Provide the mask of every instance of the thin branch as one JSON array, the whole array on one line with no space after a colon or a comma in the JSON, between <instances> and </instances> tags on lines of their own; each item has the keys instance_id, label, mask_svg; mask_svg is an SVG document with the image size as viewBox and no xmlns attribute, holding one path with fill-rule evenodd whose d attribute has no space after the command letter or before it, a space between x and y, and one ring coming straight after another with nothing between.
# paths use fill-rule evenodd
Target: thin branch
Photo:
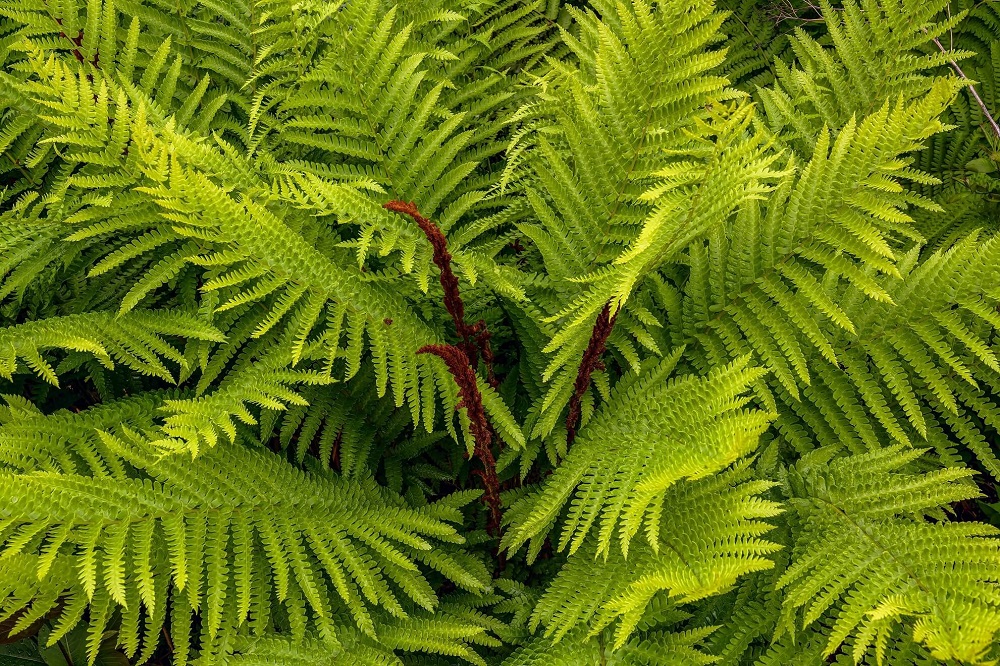
<instances>
[{"instance_id":1,"label":"thin branch","mask_svg":"<svg viewBox=\"0 0 1000 666\"><path fill-rule=\"evenodd\" d=\"M952 68L961 79L969 82L967 87L989 123L993 131L996 138L1000 139L1000 128L970 79L966 76L958 64L954 59L949 59L949 63ZM942 54L948 55L949 51L947 51L937 37L933 37L933 41Z\"/></svg>"}]
</instances>

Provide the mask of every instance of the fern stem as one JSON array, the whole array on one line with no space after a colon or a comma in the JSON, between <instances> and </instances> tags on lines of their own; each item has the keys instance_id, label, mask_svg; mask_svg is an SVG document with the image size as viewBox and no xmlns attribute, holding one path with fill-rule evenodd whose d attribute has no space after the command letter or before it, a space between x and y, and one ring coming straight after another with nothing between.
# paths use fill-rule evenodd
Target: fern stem
<instances>
[{"instance_id":1,"label":"fern stem","mask_svg":"<svg viewBox=\"0 0 1000 666\"><path fill-rule=\"evenodd\" d=\"M167 646L171 655L173 655L174 651L174 646L166 627L165 626L161 628L161 632L164 637Z\"/></svg>"},{"instance_id":2,"label":"fern stem","mask_svg":"<svg viewBox=\"0 0 1000 666\"><path fill-rule=\"evenodd\" d=\"M60 639L57 644L63 657L68 665L73 665L73 660L71 654L67 650L64 639Z\"/></svg>"}]
</instances>

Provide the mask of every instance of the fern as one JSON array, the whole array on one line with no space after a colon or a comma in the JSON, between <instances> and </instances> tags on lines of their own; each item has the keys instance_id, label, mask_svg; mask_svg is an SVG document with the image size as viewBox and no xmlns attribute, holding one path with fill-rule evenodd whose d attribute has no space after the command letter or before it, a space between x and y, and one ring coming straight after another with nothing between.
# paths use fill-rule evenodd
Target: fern
<instances>
[{"instance_id":1,"label":"fern","mask_svg":"<svg viewBox=\"0 0 1000 666\"><path fill-rule=\"evenodd\" d=\"M1000 401L998 200L1000 17L994 4L961 0L572 0L331 0L0 0L0 662L394 666L683 665L763 666L989 664L1000 660L1000 515L998 509Z\"/></svg>"}]
</instances>

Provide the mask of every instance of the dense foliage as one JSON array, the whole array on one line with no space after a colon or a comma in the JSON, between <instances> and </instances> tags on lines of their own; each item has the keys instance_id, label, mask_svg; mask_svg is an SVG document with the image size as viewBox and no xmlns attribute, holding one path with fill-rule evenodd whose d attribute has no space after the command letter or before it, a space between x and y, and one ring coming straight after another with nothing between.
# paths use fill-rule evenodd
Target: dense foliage
<instances>
[{"instance_id":1,"label":"dense foliage","mask_svg":"<svg viewBox=\"0 0 1000 666\"><path fill-rule=\"evenodd\" d=\"M2 663L95 664L634 666L995 663L1000 657L1000 450L1000 130L989 110L1000 108L1000 5L984 0L573 0L0 0L0 618Z\"/></svg>"}]
</instances>

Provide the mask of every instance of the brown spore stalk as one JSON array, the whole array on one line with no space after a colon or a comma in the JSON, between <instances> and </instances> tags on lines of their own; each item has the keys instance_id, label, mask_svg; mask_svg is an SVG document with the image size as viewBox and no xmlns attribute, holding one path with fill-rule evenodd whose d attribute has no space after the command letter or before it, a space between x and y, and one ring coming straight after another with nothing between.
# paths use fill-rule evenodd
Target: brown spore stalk
<instances>
[{"instance_id":1,"label":"brown spore stalk","mask_svg":"<svg viewBox=\"0 0 1000 666\"><path fill-rule=\"evenodd\" d=\"M581 401L584 395L589 388L592 374L596 370L604 370L604 365L601 358L605 350L607 341L612 331L618 313L610 314L610 303L606 303L598 315L589 341L580 364L574 386L574 392L570 400L569 409L566 420L567 438L567 444L571 446L576 436L576 428L581 415Z\"/></svg>"}]
</instances>

